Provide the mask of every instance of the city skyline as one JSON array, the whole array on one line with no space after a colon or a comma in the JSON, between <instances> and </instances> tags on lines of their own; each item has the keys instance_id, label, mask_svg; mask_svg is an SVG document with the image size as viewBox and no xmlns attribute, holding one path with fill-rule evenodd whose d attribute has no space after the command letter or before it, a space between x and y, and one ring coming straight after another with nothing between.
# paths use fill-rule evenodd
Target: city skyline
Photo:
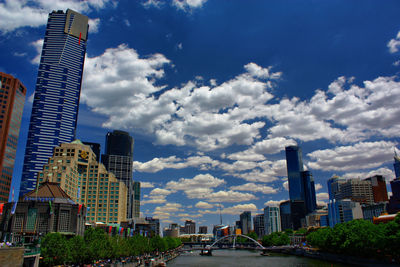
<instances>
[{"instance_id":1,"label":"city skyline","mask_svg":"<svg viewBox=\"0 0 400 267\"><path fill-rule=\"evenodd\" d=\"M22 82L28 89L19 142L17 162L23 159L37 69L38 48L44 35L47 16L50 11L69 8L89 16L90 28L77 127L77 138L83 141L100 143L104 152L106 133L115 130L127 131L135 139L133 180L142 182L142 214L160 219L164 226L172 222L182 223L190 218L200 225L219 224L219 202L225 223L234 224L241 212L250 211L254 214L261 213L266 204L271 205L289 199L284 148L290 145L298 145L302 148L305 167L313 173L318 202L328 202L327 180L334 175L366 178L377 173L385 176L387 183L394 179L393 164L394 148L398 146L400 109L395 101L400 95L399 69L400 21L395 11L399 4L394 1L379 3L371 1L361 7L356 1L340 1L336 3L314 3L306 0L303 5L258 1L247 5L240 1L134 1L114 1L82 2L69 0L64 4L58 0L51 4L34 1L28 5L20 1L0 1L0 6L7 23L1 23L0 55L5 59L0 65L0 71L11 74ZM10 14L23 14L29 14L15 22ZM21 167L14 169L14 177L21 177ZM19 183L12 181L16 191Z\"/></svg>"}]
</instances>

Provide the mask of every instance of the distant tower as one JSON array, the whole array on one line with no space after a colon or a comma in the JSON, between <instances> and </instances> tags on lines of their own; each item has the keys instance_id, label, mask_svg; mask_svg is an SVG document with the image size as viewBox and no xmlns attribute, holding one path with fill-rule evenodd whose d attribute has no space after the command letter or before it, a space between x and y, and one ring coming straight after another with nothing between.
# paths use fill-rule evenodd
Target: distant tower
<instances>
[{"instance_id":1,"label":"distant tower","mask_svg":"<svg viewBox=\"0 0 400 267\"><path fill-rule=\"evenodd\" d=\"M400 158L397 154L395 150L394 162L395 160L394 165L394 169L396 178L400 178Z\"/></svg>"},{"instance_id":2,"label":"distant tower","mask_svg":"<svg viewBox=\"0 0 400 267\"><path fill-rule=\"evenodd\" d=\"M53 154L53 148L63 143L69 143L74 140L77 122L81 87L88 32L88 17L68 9L65 13L61 11L54 11L49 14L38 73L27 140L20 189L20 196L36 188L37 172L42 170L42 167Z\"/></svg>"},{"instance_id":3,"label":"distant tower","mask_svg":"<svg viewBox=\"0 0 400 267\"><path fill-rule=\"evenodd\" d=\"M244 212L240 214L240 218L242 234L246 235L247 234L251 232L251 212L249 211L244 211Z\"/></svg>"},{"instance_id":4,"label":"distant tower","mask_svg":"<svg viewBox=\"0 0 400 267\"><path fill-rule=\"evenodd\" d=\"M0 137L0 204L8 201L13 172L21 121L26 93L26 88L19 80L10 75L0 72Z\"/></svg>"},{"instance_id":5,"label":"distant tower","mask_svg":"<svg viewBox=\"0 0 400 267\"><path fill-rule=\"evenodd\" d=\"M106 153L102 155L102 163L106 166L107 170L115 174L115 176L126 184L128 188L127 202L128 210L127 218L139 217L140 213L140 196L140 183L134 183L132 169L133 155L134 139L127 132L115 130L106 134ZM139 190L139 197L137 193ZM136 194L136 200L135 197L135 192Z\"/></svg>"},{"instance_id":6,"label":"distant tower","mask_svg":"<svg viewBox=\"0 0 400 267\"><path fill-rule=\"evenodd\" d=\"M302 154L301 148L297 146L289 146L285 148L286 154L287 169L289 186L289 191L291 210L291 216L294 230L301 227L301 219L316 209L316 203L315 190L314 179L312 175L309 171L304 171L303 167Z\"/></svg>"}]
</instances>

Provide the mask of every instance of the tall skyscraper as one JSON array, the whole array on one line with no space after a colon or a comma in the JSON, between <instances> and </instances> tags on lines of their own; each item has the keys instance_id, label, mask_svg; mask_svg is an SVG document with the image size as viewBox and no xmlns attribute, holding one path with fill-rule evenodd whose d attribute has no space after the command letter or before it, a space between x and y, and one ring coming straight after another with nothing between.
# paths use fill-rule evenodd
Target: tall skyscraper
<instances>
[{"instance_id":1,"label":"tall skyscraper","mask_svg":"<svg viewBox=\"0 0 400 267\"><path fill-rule=\"evenodd\" d=\"M395 160L394 165L394 169L396 178L400 178L400 158L395 151L394 162Z\"/></svg>"},{"instance_id":2,"label":"tall skyscraper","mask_svg":"<svg viewBox=\"0 0 400 267\"><path fill-rule=\"evenodd\" d=\"M313 212L316 208L316 204L315 189L314 180L312 174L308 171L304 171L303 167L302 154L301 148L297 146L289 146L285 148L286 154L287 168L289 187L289 192L291 207L291 216L294 230L301 227L301 219L305 218L306 214Z\"/></svg>"},{"instance_id":3,"label":"tall skyscraper","mask_svg":"<svg viewBox=\"0 0 400 267\"><path fill-rule=\"evenodd\" d=\"M134 184L133 180L132 165L133 159L133 155L134 139L127 132L115 130L106 134L106 153L102 155L102 163L104 164L108 171L114 173L117 178L125 183L128 188L127 202L128 204L127 214L127 218L139 217L140 213L140 204L135 201L135 188L139 193L139 202L140 200L140 183Z\"/></svg>"},{"instance_id":4,"label":"tall skyscraper","mask_svg":"<svg viewBox=\"0 0 400 267\"><path fill-rule=\"evenodd\" d=\"M264 214L258 214L253 217L253 223L254 231L260 239L265 235L265 229Z\"/></svg>"},{"instance_id":5,"label":"tall skyscraper","mask_svg":"<svg viewBox=\"0 0 400 267\"><path fill-rule=\"evenodd\" d=\"M36 188L37 173L52 155L54 147L64 143L71 143L75 138L82 78L88 33L88 17L69 9L65 12L58 10L49 14L39 67L27 140L21 181L20 196Z\"/></svg>"},{"instance_id":6,"label":"tall skyscraper","mask_svg":"<svg viewBox=\"0 0 400 267\"><path fill-rule=\"evenodd\" d=\"M0 72L0 203L7 202L9 198L10 187L12 179L14 165L22 116L26 92L25 86L17 79L10 75Z\"/></svg>"},{"instance_id":7,"label":"tall skyscraper","mask_svg":"<svg viewBox=\"0 0 400 267\"><path fill-rule=\"evenodd\" d=\"M288 229L292 229L293 227L291 220L291 209L290 200L286 200L288 201L281 202L279 207L280 211L281 223L281 229L284 230Z\"/></svg>"},{"instance_id":8,"label":"tall skyscraper","mask_svg":"<svg viewBox=\"0 0 400 267\"><path fill-rule=\"evenodd\" d=\"M245 235L251 232L252 228L251 230L252 223L251 225L251 211L244 211L244 212L240 214L241 229L242 233L243 234Z\"/></svg>"},{"instance_id":9,"label":"tall skyscraper","mask_svg":"<svg viewBox=\"0 0 400 267\"><path fill-rule=\"evenodd\" d=\"M264 209L264 230L266 235L268 235L274 232L282 231L281 230L281 226L280 209L277 207L272 207L266 206Z\"/></svg>"}]
</instances>

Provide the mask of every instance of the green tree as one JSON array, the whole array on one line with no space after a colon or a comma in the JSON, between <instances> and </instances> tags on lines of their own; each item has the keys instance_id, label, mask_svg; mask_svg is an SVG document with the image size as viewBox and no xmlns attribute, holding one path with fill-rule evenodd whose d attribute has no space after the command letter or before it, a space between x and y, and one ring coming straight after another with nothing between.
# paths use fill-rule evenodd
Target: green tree
<instances>
[{"instance_id":1,"label":"green tree","mask_svg":"<svg viewBox=\"0 0 400 267\"><path fill-rule=\"evenodd\" d=\"M150 239L150 243L153 249L157 251L162 252L166 251L167 247L167 243L165 239L164 239L159 236L155 236Z\"/></svg>"},{"instance_id":2,"label":"green tree","mask_svg":"<svg viewBox=\"0 0 400 267\"><path fill-rule=\"evenodd\" d=\"M111 244L108 236L104 231L103 229L99 228L90 228L85 231L84 236L84 240L87 244L87 248L88 258L91 260L89 261L101 259L111 258L113 252Z\"/></svg>"},{"instance_id":3,"label":"green tree","mask_svg":"<svg viewBox=\"0 0 400 267\"><path fill-rule=\"evenodd\" d=\"M84 263L87 263L89 260L87 253L87 249L86 244L83 238L83 237L77 235L73 237L68 240L69 254L70 261L75 264L79 264L80 265Z\"/></svg>"},{"instance_id":4,"label":"green tree","mask_svg":"<svg viewBox=\"0 0 400 267\"><path fill-rule=\"evenodd\" d=\"M43 264L46 266L62 265L69 260L69 247L67 241L65 237L59 233L48 233L43 239L41 245L41 255L43 258Z\"/></svg>"},{"instance_id":5,"label":"green tree","mask_svg":"<svg viewBox=\"0 0 400 267\"><path fill-rule=\"evenodd\" d=\"M251 232L247 234L247 236L255 240L258 240L258 237L256 233L255 232Z\"/></svg>"}]
</instances>

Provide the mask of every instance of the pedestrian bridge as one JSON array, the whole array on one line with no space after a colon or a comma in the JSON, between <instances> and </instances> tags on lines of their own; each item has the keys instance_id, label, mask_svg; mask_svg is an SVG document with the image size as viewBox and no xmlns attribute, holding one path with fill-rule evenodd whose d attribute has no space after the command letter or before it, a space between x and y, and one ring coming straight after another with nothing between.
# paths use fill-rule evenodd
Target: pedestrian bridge
<instances>
[{"instance_id":1,"label":"pedestrian bridge","mask_svg":"<svg viewBox=\"0 0 400 267\"><path fill-rule=\"evenodd\" d=\"M204 247L193 247L189 249L181 249L184 250L202 250L206 249L210 250L227 249L246 249L261 250L265 250L265 247L264 247L257 241L252 238L245 235L239 234L231 234L233 235L228 235L221 238L217 240L210 245L208 245ZM241 236L253 242L256 246L248 246L238 245L237 242L237 237ZM218 244L223 244L220 242L228 239L231 239L233 238L232 246L218 246Z\"/></svg>"}]
</instances>

